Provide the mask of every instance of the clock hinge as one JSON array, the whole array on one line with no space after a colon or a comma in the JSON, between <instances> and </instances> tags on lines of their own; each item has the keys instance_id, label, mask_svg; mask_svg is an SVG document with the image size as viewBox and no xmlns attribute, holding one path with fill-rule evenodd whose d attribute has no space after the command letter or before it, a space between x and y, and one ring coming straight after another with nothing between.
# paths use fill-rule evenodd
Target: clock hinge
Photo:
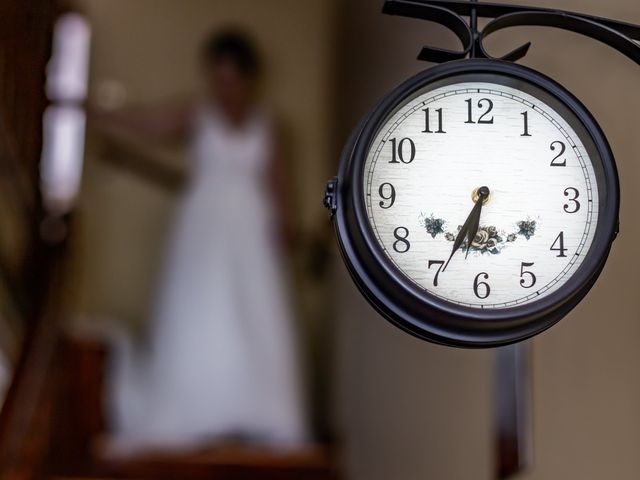
<instances>
[{"instance_id":1,"label":"clock hinge","mask_svg":"<svg viewBox=\"0 0 640 480\"><path fill-rule=\"evenodd\" d=\"M337 195L338 177L335 177L330 180L327 183L323 201L323 205L326 207L329 212L330 218L333 218L336 212L337 208Z\"/></svg>"}]
</instances>

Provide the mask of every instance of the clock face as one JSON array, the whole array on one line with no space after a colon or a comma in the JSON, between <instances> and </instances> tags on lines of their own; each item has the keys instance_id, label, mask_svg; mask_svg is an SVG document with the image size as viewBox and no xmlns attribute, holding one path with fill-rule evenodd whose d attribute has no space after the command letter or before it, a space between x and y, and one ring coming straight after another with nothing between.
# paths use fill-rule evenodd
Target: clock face
<instances>
[{"instance_id":1,"label":"clock face","mask_svg":"<svg viewBox=\"0 0 640 480\"><path fill-rule=\"evenodd\" d=\"M441 299L460 305L480 309L500 309L529 304L562 289L585 261L596 232L600 209L601 160L589 143L577 118L558 101L541 91L512 82L450 80L444 84L430 85L408 97L381 124L371 143L365 160L362 179L365 208L372 233L387 257L403 275L420 288Z\"/></svg>"}]
</instances>

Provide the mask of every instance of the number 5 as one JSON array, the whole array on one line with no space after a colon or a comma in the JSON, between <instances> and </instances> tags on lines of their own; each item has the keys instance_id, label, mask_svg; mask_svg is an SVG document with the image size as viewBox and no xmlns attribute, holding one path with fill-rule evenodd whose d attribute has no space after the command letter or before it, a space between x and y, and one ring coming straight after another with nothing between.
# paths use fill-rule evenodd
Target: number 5
<instances>
[{"instance_id":1,"label":"number 5","mask_svg":"<svg viewBox=\"0 0 640 480\"><path fill-rule=\"evenodd\" d=\"M529 288L533 287L536 283L537 278L534 273L525 269L525 267L530 267L534 265L534 262L529 263L525 262L521 262L521 270L520 277L521 275L520 284L523 288ZM530 279L530 284L526 284L527 282L524 275L528 275Z\"/></svg>"}]
</instances>

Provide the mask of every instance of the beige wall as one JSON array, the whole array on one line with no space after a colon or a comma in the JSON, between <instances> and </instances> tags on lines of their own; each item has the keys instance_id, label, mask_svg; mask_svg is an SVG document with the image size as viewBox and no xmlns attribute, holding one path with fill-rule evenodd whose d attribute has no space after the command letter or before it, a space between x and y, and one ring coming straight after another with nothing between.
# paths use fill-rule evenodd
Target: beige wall
<instances>
[{"instance_id":1,"label":"beige wall","mask_svg":"<svg viewBox=\"0 0 640 480\"><path fill-rule=\"evenodd\" d=\"M640 303L638 275L640 258L637 254L639 189L640 176L638 124L640 69L613 50L573 34L538 28L527 28L497 34L490 43L497 52L505 52L527 40L533 40L532 52L522 63L546 73L572 90L600 121L616 153L622 186L621 232L600 280L585 300L557 326L533 340L533 407L534 465L521 479L636 479L640 477L640 376ZM339 266L341 314L338 321L340 328L341 385L339 403L348 441L348 462L354 478L372 480L398 479L479 480L492 478L492 410L493 352L456 350L425 344L398 331L375 314L359 296L343 269ZM341 59L344 93L343 127L351 126L368 105L409 75L429 66L413 60L422 44L429 42L457 48L452 36L426 23L378 15L378 2L348 0L343 27L345 45ZM578 10L640 23L640 11L636 0L601 1L533 0L524 3Z\"/></svg>"},{"instance_id":2,"label":"beige wall","mask_svg":"<svg viewBox=\"0 0 640 480\"><path fill-rule=\"evenodd\" d=\"M93 85L107 79L123 83L130 101L156 100L188 90L194 85L192 53L205 32L225 19L233 19L252 30L263 47L271 73L265 90L296 135L294 166L301 222L315 222L319 195L336 147L368 106L400 81L428 65L413 60L421 45L431 40L454 47L453 36L427 24L379 15L380 1L344 0L338 4L340 37L333 36L332 1L82 0L94 24ZM561 323L533 341L534 466L522 479L637 479L640 475L640 380L636 372L640 363L640 300L637 277L640 266L635 239L640 233L638 218L640 166L635 157L640 150L640 137L637 133L640 69L612 50L571 34L536 27L498 34L490 43L503 52L525 39L535 41L530 55L523 62L563 83L588 105L606 131L618 160L623 190L621 232L602 277L584 302ZM345 461L355 480L397 479L482 480L492 478L492 411L493 351L454 350L423 343L386 324L359 296L336 257L335 292L337 340L336 411L345 448ZM81 208L83 265L82 311L115 315L130 321L144 320L173 197L98 162L90 150ZM640 11L635 0L606 1L596 0L530 0L531 4L572 8L640 23ZM341 72L332 97L332 54L335 50Z\"/></svg>"}]
</instances>

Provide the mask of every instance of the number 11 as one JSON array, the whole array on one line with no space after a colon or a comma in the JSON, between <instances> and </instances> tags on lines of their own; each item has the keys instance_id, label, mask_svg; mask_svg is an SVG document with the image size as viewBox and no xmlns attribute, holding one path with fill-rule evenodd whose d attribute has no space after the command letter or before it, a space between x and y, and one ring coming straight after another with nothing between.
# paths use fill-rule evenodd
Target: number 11
<instances>
[{"instance_id":1,"label":"number 11","mask_svg":"<svg viewBox=\"0 0 640 480\"><path fill-rule=\"evenodd\" d=\"M425 113L425 130L423 130L423 133L446 133L443 129L443 121L442 108L436 109L435 111L438 117L438 130L433 132L430 127L430 107L423 110Z\"/></svg>"}]
</instances>

